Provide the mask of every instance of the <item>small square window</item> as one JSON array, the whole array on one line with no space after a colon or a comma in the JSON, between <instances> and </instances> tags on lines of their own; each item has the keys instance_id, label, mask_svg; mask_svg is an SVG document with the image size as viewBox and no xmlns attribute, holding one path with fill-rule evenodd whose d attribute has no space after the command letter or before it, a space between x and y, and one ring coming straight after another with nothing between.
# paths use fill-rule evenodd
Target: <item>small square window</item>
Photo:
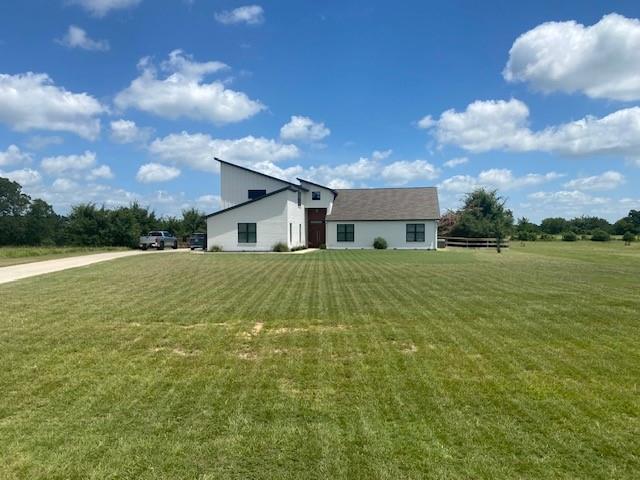
<instances>
[{"instance_id":1,"label":"small square window","mask_svg":"<svg viewBox=\"0 0 640 480\"><path fill-rule=\"evenodd\" d=\"M238 223L238 243L256 243L257 239L257 232L256 223Z\"/></svg>"},{"instance_id":2,"label":"small square window","mask_svg":"<svg viewBox=\"0 0 640 480\"><path fill-rule=\"evenodd\" d=\"M406 242L425 242L425 224L406 224Z\"/></svg>"},{"instance_id":3,"label":"small square window","mask_svg":"<svg viewBox=\"0 0 640 480\"><path fill-rule=\"evenodd\" d=\"M354 242L354 224L337 224L337 242Z\"/></svg>"},{"instance_id":4,"label":"small square window","mask_svg":"<svg viewBox=\"0 0 640 480\"><path fill-rule=\"evenodd\" d=\"M321 192L319 191L312 191L312 200L321 200Z\"/></svg>"}]
</instances>

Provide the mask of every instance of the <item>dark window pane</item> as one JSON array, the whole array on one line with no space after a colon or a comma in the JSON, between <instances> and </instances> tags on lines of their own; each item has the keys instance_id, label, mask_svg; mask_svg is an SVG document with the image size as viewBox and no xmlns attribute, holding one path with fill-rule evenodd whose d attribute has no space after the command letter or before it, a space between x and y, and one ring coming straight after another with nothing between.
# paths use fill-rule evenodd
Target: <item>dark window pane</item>
<instances>
[{"instance_id":1,"label":"dark window pane","mask_svg":"<svg viewBox=\"0 0 640 480\"><path fill-rule=\"evenodd\" d=\"M425 236L425 224L406 224L406 242L424 242Z\"/></svg>"},{"instance_id":2,"label":"dark window pane","mask_svg":"<svg viewBox=\"0 0 640 480\"><path fill-rule=\"evenodd\" d=\"M238 243L256 243L256 223L238 223Z\"/></svg>"},{"instance_id":3,"label":"dark window pane","mask_svg":"<svg viewBox=\"0 0 640 480\"><path fill-rule=\"evenodd\" d=\"M266 190L248 190L248 198L251 200L258 198L259 198L266 195Z\"/></svg>"},{"instance_id":4,"label":"dark window pane","mask_svg":"<svg viewBox=\"0 0 640 480\"><path fill-rule=\"evenodd\" d=\"M342 242L354 242L354 224L337 224L337 241Z\"/></svg>"},{"instance_id":5,"label":"dark window pane","mask_svg":"<svg viewBox=\"0 0 640 480\"><path fill-rule=\"evenodd\" d=\"M312 200L320 200L321 198L321 192L319 191L313 191L312 194Z\"/></svg>"}]
</instances>

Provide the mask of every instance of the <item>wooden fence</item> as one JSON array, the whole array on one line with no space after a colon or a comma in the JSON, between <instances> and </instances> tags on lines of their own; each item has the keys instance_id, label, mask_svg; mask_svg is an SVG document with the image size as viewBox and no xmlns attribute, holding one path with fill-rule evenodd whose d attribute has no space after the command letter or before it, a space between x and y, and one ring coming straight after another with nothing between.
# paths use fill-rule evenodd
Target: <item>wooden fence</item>
<instances>
[{"instance_id":1,"label":"wooden fence","mask_svg":"<svg viewBox=\"0 0 640 480\"><path fill-rule=\"evenodd\" d=\"M454 237L446 237L438 239L440 243L443 239L445 247L481 248L491 248L495 249L497 246L497 238L476 238ZM502 239L501 244L501 248L509 248L509 240L505 239Z\"/></svg>"}]
</instances>

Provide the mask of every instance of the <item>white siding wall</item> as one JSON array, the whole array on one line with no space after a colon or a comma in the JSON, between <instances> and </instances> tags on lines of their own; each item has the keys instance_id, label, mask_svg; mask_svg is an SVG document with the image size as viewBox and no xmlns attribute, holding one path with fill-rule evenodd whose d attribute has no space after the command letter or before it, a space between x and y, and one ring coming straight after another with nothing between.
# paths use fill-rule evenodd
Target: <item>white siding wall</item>
<instances>
[{"instance_id":1,"label":"white siding wall","mask_svg":"<svg viewBox=\"0 0 640 480\"><path fill-rule=\"evenodd\" d=\"M244 170L227 164L221 163L220 179L221 183L221 210L248 201L248 190L263 189L268 193L282 188L288 185L287 183Z\"/></svg>"},{"instance_id":2,"label":"white siding wall","mask_svg":"<svg viewBox=\"0 0 640 480\"><path fill-rule=\"evenodd\" d=\"M221 246L225 251L266 251L271 250L274 244L280 242L288 243L288 224L289 210L288 206L292 199L297 202L297 193L287 190L247 205L207 218L207 227L208 247L210 248L215 245ZM256 223L257 237L257 242L253 244L238 243L237 223Z\"/></svg>"},{"instance_id":3,"label":"white siding wall","mask_svg":"<svg viewBox=\"0 0 640 480\"><path fill-rule=\"evenodd\" d=\"M361 248L372 248L373 240L378 236L384 238L387 242L390 249L396 248L401 249L437 249L437 222L433 220L412 220L406 221L402 221L327 221L327 248L338 249ZM425 242L406 242L406 223L425 223ZM354 224L354 242L337 242L337 224Z\"/></svg>"},{"instance_id":4,"label":"white siding wall","mask_svg":"<svg viewBox=\"0 0 640 480\"><path fill-rule=\"evenodd\" d=\"M287 243L290 248L306 245L305 207L304 202L299 208L297 202L297 192L289 192L289 198L287 202L287 222L286 226L287 232ZM292 237L289 236L290 223L292 226ZM300 240L300 231L302 239Z\"/></svg>"},{"instance_id":5,"label":"white siding wall","mask_svg":"<svg viewBox=\"0 0 640 480\"><path fill-rule=\"evenodd\" d=\"M303 193L303 202L306 208L327 208L327 214L331 213L334 197L333 193L327 189L301 181L301 186L309 190ZM321 200L312 200L312 191L321 191Z\"/></svg>"}]
</instances>

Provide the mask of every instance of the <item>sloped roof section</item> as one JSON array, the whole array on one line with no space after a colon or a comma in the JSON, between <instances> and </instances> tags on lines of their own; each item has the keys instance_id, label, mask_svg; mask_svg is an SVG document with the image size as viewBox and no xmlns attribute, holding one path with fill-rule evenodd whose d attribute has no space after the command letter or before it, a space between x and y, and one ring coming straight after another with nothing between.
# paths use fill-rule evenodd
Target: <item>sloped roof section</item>
<instances>
[{"instance_id":1,"label":"sloped roof section","mask_svg":"<svg viewBox=\"0 0 640 480\"><path fill-rule=\"evenodd\" d=\"M280 193L284 191L289 190L294 192L298 192L299 190L291 186L286 186L282 188L271 192L261 196L254 199L251 199L242 203L237 204L221 210L216 211L205 216L205 218L209 218L246 205L255 203L259 201L272 196Z\"/></svg>"},{"instance_id":2,"label":"sloped roof section","mask_svg":"<svg viewBox=\"0 0 640 480\"><path fill-rule=\"evenodd\" d=\"M328 221L365 220L434 220L440 217L437 187L421 187L419 188L383 188L361 189L338 189L331 214L326 217Z\"/></svg>"}]
</instances>

